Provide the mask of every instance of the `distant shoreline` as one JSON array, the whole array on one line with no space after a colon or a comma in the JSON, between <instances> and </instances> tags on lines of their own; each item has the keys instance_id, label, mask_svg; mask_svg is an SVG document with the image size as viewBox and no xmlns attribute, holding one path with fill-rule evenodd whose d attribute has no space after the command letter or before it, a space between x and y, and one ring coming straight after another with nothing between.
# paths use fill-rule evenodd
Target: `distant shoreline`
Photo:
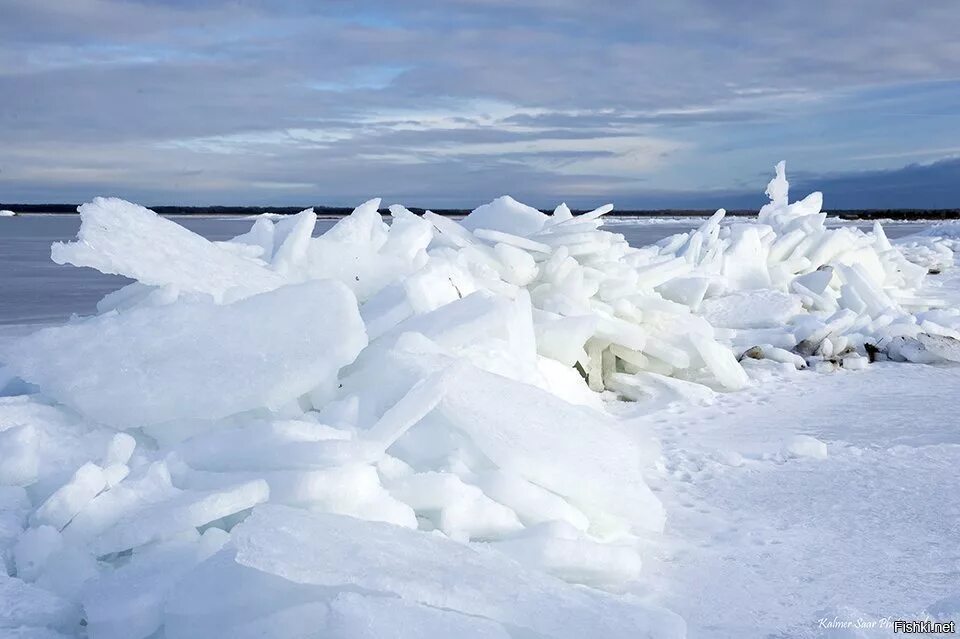
<instances>
[{"instance_id":1,"label":"distant shoreline","mask_svg":"<svg viewBox=\"0 0 960 639\"><path fill-rule=\"evenodd\" d=\"M826 211L829 216L847 220L886 220L909 221L948 220L960 219L960 208L954 209L839 209ZM264 213L280 215L291 215L311 207L307 206L281 207L269 206L262 207L248 206L151 206L150 209L162 215L195 216L201 217L222 216L248 217ZM628 217L645 218L675 218L679 219L711 216L716 209L658 209L636 210L614 210L610 215L620 218ZM10 204L0 203L0 210L8 209L20 214L76 215L77 204ZM318 216L336 218L352 213L353 207L312 206ZM471 209L429 209L438 214L453 217L467 215ZM757 209L727 210L727 216L756 216ZM410 207L414 213L422 214L425 209ZM573 211L575 215L585 213L587 209ZM387 209L381 209L381 213L387 213Z\"/></svg>"}]
</instances>

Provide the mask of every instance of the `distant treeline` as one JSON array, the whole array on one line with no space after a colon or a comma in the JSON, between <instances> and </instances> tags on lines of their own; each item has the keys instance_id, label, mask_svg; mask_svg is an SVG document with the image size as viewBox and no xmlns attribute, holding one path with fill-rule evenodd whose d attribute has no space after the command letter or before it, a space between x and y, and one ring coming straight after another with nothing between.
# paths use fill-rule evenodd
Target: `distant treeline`
<instances>
[{"instance_id":1,"label":"distant treeline","mask_svg":"<svg viewBox=\"0 0 960 639\"><path fill-rule=\"evenodd\" d=\"M934 220L960 219L960 209L847 209L829 211L829 216L852 220L869 220L882 219L909 220L913 219ZM283 207L213 206L154 206L149 208L162 215L235 216L248 216L266 213L285 215L296 214L309 206ZM673 209L621 210L617 209L611 214L620 217L697 217L708 216L714 213L714 209ZM7 209L20 213L76 214L77 204L6 204L0 203L0 210ZM354 209L347 207L312 206L316 213L321 216L336 217L348 215ZM469 213L470 209L430 209L435 213L447 216L462 216ZM734 216L756 216L757 210L728 210L726 214ZM425 209L410 208L414 213L422 214ZM573 210L574 214L582 214L588 210ZM381 213L387 213L386 209L382 209Z\"/></svg>"}]
</instances>

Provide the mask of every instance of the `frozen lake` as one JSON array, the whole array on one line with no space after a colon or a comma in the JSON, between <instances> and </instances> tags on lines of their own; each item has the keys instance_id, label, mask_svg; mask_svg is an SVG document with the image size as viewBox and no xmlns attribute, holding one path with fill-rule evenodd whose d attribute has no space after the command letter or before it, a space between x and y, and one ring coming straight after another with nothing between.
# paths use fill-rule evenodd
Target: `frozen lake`
<instances>
[{"instance_id":1,"label":"frozen lake","mask_svg":"<svg viewBox=\"0 0 960 639\"><path fill-rule=\"evenodd\" d=\"M50 246L53 242L74 240L80 225L80 216L62 215L27 215L0 219L0 325L44 324L62 322L73 314L86 315L94 313L96 302L106 294L130 282L124 278L104 275L91 269L57 265L50 260ZM670 235L686 231L700 224L700 219L643 221L612 218L607 230L623 234L631 245L640 246L652 243ZM170 218L211 240L225 240L245 232L253 224L249 218L181 217ZM923 223L893 223L885 226L888 236L894 238L916 232L928 225ZM330 228L337 220L320 219L316 227L316 235ZM750 218L731 218L735 221L746 221ZM861 224L862 228L869 229L873 224Z\"/></svg>"}]
</instances>

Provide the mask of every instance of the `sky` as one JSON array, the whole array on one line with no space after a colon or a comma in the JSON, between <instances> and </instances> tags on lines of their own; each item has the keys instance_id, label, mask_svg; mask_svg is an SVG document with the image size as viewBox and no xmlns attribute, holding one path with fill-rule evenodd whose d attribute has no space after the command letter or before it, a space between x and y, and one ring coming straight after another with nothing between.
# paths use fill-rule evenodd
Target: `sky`
<instances>
[{"instance_id":1,"label":"sky","mask_svg":"<svg viewBox=\"0 0 960 639\"><path fill-rule=\"evenodd\" d=\"M960 9L955 0L816 0L764 3L742 0L470 0L426 1L0 0L0 202L79 202L112 194L148 205L355 205L373 196L418 207L472 207L506 193L541 208L565 201L578 208L612 202L620 208L737 208L758 206L776 161L786 160L794 196L824 190L826 208L960 208Z\"/></svg>"}]
</instances>

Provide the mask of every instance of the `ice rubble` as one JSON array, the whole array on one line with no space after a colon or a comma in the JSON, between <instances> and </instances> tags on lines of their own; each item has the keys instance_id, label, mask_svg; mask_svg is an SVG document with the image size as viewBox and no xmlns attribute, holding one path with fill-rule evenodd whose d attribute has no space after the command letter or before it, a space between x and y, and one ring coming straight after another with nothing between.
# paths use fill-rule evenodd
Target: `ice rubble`
<instances>
[{"instance_id":1,"label":"ice rubble","mask_svg":"<svg viewBox=\"0 0 960 639\"><path fill-rule=\"evenodd\" d=\"M461 222L392 205L387 226L372 199L317 238L311 209L284 219L256 218L250 231L228 242L211 242L132 203L104 198L83 206L78 242L53 245L52 259L138 280L100 301L99 315L40 331L3 354L6 373L34 385L35 394L0 398L0 555L5 565L0 626L47 637L84 632L91 637L182 637L295 636L324 629L325 636L620 637L683 635L683 621L647 601L611 593L638 576L643 538L663 530L664 512L641 475L657 458L657 446L606 414L598 390L630 400L711 402L716 391L740 389L752 382L740 360L768 359L788 367L864 367L868 356L926 362L960 360L960 312L945 305L924 277L953 260L949 239L914 237L902 249L888 241L878 223L872 233L826 227L818 192L791 204L782 162L756 221L723 224L723 209L694 230L639 249L600 227L609 206L576 217L562 204L550 216L505 197L479 208Z\"/></svg>"}]
</instances>

